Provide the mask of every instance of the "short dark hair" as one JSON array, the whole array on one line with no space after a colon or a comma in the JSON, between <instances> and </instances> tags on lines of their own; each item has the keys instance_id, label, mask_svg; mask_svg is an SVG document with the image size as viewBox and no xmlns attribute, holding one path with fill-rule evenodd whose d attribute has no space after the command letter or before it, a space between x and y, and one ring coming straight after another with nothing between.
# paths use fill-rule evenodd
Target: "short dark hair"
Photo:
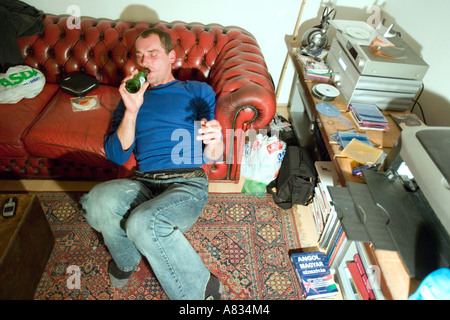
<instances>
[{"instance_id":1,"label":"short dark hair","mask_svg":"<svg viewBox=\"0 0 450 320\"><path fill-rule=\"evenodd\" d=\"M148 28L140 33L136 38L136 40L141 37L146 38L153 34L156 34L159 38L161 42L162 46L167 54L174 49L173 44L172 38L171 38L170 34L160 29L156 28Z\"/></svg>"}]
</instances>

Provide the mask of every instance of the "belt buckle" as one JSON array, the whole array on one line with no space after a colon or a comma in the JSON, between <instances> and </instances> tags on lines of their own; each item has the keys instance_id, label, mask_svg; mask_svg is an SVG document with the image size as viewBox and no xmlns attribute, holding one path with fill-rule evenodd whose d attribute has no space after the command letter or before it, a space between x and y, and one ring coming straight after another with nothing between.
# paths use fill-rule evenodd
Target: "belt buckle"
<instances>
[{"instance_id":1,"label":"belt buckle","mask_svg":"<svg viewBox=\"0 0 450 320\"><path fill-rule=\"evenodd\" d=\"M153 177L153 179L158 179L159 176L159 179L164 179L161 177L167 176L166 173L156 173L152 175Z\"/></svg>"}]
</instances>

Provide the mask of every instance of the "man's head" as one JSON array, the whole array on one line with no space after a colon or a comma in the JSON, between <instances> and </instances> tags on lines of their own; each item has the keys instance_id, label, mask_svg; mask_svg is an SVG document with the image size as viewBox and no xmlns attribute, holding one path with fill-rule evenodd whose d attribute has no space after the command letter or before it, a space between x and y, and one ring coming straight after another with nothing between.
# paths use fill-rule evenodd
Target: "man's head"
<instances>
[{"instance_id":1,"label":"man's head","mask_svg":"<svg viewBox=\"0 0 450 320\"><path fill-rule=\"evenodd\" d=\"M140 33L136 39L135 43L137 63L142 67L150 69L150 74L146 77L151 86L155 86L169 82L174 80L172 73L172 65L175 61L176 57L171 36L167 33L159 29L151 28Z\"/></svg>"},{"instance_id":2,"label":"man's head","mask_svg":"<svg viewBox=\"0 0 450 320\"><path fill-rule=\"evenodd\" d=\"M165 51L168 55L173 49L173 42L171 37L170 34L160 29L154 28L150 28L143 31L137 36L136 41L140 38L147 38L152 35L157 35L159 38L161 42L162 46L165 50Z\"/></svg>"}]
</instances>

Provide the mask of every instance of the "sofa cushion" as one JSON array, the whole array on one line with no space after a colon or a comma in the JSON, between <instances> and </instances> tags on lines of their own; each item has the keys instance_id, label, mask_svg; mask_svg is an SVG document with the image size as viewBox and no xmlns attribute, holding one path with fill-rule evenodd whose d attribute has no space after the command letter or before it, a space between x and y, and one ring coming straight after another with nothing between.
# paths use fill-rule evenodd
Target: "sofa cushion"
<instances>
[{"instance_id":1,"label":"sofa cushion","mask_svg":"<svg viewBox=\"0 0 450 320\"><path fill-rule=\"evenodd\" d=\"M7 158L11 159L18 158L24 158L28 157L28 154L24 147L22 139L23 136L26 131L35 120L38 115L44 110L47 104L59 89L58 85L47 83L42 90L36 97L29 99L22 99L18 104L0 104L0 158Z\"/></svg>"},{"instance_id":2,"label":"sofa cushion","mask_svg":"<svg viewBox=\"0 0 450 320\"><path fill-rule=\"evenodd\" d=\"M96 95L101 103L100 109L73 112L70 100L72 96L60 90L50 102L45 110L30 129L24 138L25 149L33 156L44 156L50 158L81 162L89 166L110 167L115 166L107 159L103 144L105 135L109 132L109 127L113 112L120 100L120 95L117 88L105 85L101 85L89 93L89 95Z\"/></svg>"}]
</instances>

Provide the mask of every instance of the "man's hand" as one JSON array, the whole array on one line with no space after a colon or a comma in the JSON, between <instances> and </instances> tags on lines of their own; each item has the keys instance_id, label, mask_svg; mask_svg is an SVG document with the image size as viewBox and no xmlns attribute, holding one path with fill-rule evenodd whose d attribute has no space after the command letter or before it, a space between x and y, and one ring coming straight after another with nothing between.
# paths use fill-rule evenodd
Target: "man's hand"
<instances>
[{"instance_id":1,"label":"man's hand","mask_svg":"<svg viewBox=\"0 0 450 320\"><path fill-rule=\"evenodd\" d=\"M119 125L117 132L120 141L122 145L123 150L128 150L132 145L134 141L135 136L135 132L136 120L138 112L143 103L144 99L144 94L148 87L150 83L145 82L137 93L133 94L129 93L126 89L126 81L132 78L138 71L136 69L132 74L124 79L121 84L119 88L119 92L121 96L124 103L126 109L124 115L120 124Z\"/></svg>"},{"instance_id":2,"label":"man's hand","mask_svg":"<svg viewBox=\"0 0 450 320\"><path fill-rule=\"evenodd\" d=\"M222 128L218 120L213 120L207 121L206 119L202 119L200 123L201 123L201 128L198 130L199 136L197 136L197 139L202 141L206 146L204 152L208 159L213 160L218 160L222 156L224 149L224 144L222 140Z\"/></svg>"},{"instance_id":3,"label":"man's hand","mask_svg":"<svg viewBox=\"0 0 450 320\"><path fill-rule=\"evenodd\" d=\"M126 111L136 116L138 112L143 103L143 96L149 85L147 81L144 83L138 92L134 94L130 93L126 90L126 82L134 77L138 72L136 68L128 77L124 78L119 88L119 93L120 93L125 106L126 107Z\"/></svg>"},{"instance_id":4,"label":"man's hand","mask_svg":"<svg viewBox=\"0 0 450 320\"><path fill-rule=\"evenodd\" d=\"M197 139L202 141L203 143L208 145L211 144L211 145L218 144L221 140L221 133L222 129L220 123L216 120L212 120L208 121L204 118L200 121L201 127L198 131L199 135Z\"/></svg>"}]
</instances>

